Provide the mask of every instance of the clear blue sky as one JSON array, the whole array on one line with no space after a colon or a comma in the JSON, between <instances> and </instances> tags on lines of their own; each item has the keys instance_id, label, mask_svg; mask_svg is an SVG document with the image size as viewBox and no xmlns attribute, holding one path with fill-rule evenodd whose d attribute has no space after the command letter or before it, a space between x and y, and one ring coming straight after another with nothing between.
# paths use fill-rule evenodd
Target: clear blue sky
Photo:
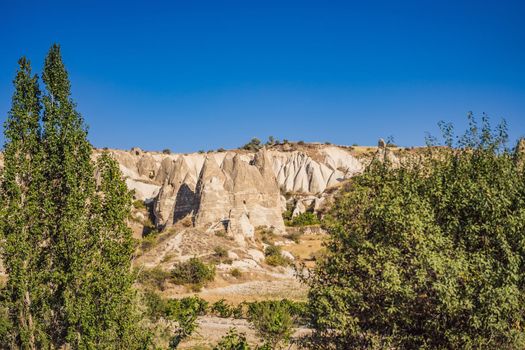
<instances>
[{"instance_id":1,"label":"clear blue sky","mask_svg":"<svg viewBox=\"0 0 525 350\"><path fill-rule=\"evenodd\" d=\"M39 73L46 53L53 41L60 43L72 83L73 97L90 128L90 140L98 147L128 148L136 146L151 150L169 148L179 152L236 147L255 136L265 139L270 135L291 140L326 141L343 144L375 144L378 138L393 135L399 145L423 145L426 130L437 134L436 123L440 120L452 121L460 127L464 126L466 112L488 113L494 121L506 118L512 139L525 135L525 1L436 1L432 0L402 1L276 1L270 0L214 1L30 1L0 0L0 122L4 121L9 108L17 59L23 54L30 58Z\"/></svg>"}]
</instances>

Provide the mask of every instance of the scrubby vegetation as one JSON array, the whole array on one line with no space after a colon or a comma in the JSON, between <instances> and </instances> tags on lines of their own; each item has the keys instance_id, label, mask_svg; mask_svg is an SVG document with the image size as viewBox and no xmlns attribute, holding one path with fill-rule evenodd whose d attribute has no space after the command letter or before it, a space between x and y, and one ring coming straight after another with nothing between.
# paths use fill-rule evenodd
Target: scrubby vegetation
<instances>
[{"instance_id":1,"label":"scrubby vegetation","mask_svg":"<svg viewBox=\"0 0 525 350\"><path fill-rule=\"evenodd\" d=\"M215 266L206 264L200 259L196 257L191 257L188 261L182 262L177 263L173 268L171 272L171 279L173 283L178 284L190 284L202 286L203 285L214 280L215 276Z\"/></svg>"},{"instance_id":2,"label":"scrubby vegetation","mask_svg":"<svg viewBox=\"0 0 525 350\"><path fill-rule=\"evenodd\" d=\"M238 332L235 328L231 328L228 332L219 342L212 350L249 350L250 348L246 338L246 335L242 333L238 333Z\"/></svg>"},{"instance_id":3,"label":"scrubby vegetation","mask_svg":"<svg viewBox=\"0 0 525 350\"><path fill-rule=\"evenodd\" d=\"M263 145L260 140L261 139L256 138L252 138L249 142L241 147L242 149L250 151L256 151L263 147Z\"/></svg>"},{"instance_id":4,"label":"scrubby vegetation","mask_svg":"<svg viewBox=\"0 0 525 350\"><path fill-rule=\"evenodd\" d=\"M265 261L268 265L273 266L288 266L292 264L292 262L287 258L282 255L281 247L273 245L269 245L265 250Z\"/></svg>"},{"instance_id":5,"label":"scrubby vegetation","mask_svg":"<svg viewBox=\"0 0 525 350\"><path fill-rule=\"evenodd\" d=\"M278 349L285 345L289 342L292 332L294 323L292 313L290 309L290 304L286 301L264 301L250 304L248 310L248 316L259 336L266 341L264 346L270 349Z\"/></svg>"},{"instance_id":6,"label":"scrubby vegetation","mask_svg":"<svg viewBox=\"0 0 525 350\"><path fill-rule=\"evenodd\" d=\"M196 328L196 321L198 316L211 315L226 318L248 319L264 343L260 348L277 349L289 342L293 328L303 324L307 318L306 302L296 302L285 299L272 301L250 302L245 302L235 305L228 304L225 300L219 300L210 306L208 302L196 296L177 299L163 299L153 291L149 290L144 293L144 302L147 307L147 313L150 318L157 321L161 319L176 322L177 326L175 334L171 336L170 342L173 348L182 340L192 334ZM230 331L219 342L215 348L220 349L231 349L226 346L248 346L245 335Z\"/></svg>"},{"instance_id":7,"label":"scrubby vegetation","mask_svg":"<svg viewBox=\"0 0 525 350\"><path fill-rule=\"evenodd\" d=\"M525 176L522 163L524 155L505 148L506 132L504 124L492 130L485 116L480 127L470 115L470 128L462 137L454 137L451 125L441 124L446 147L428 147L426 156L393 167L386 163L375 163L361 176L354 178L352 183L339 198L325 225L331 236L326 257L320 261L310 281L309 300L316 348L424 349L516 349L525 347L524 315L525 273Z\"/></svg>"},{"instance_id":8,"label":"scrubby vegetation","mask_svg":"<svg viewBox=\"0 0 525 350\"><path fill-rule=\"evenodd\" d=\"M295 216L296 217L291 217L291 219L285 221L286 226L304 226L319 225L321 222L316 214L312 212L308 211L303 213L302 213Z\"/></svg>"}]
</instances>

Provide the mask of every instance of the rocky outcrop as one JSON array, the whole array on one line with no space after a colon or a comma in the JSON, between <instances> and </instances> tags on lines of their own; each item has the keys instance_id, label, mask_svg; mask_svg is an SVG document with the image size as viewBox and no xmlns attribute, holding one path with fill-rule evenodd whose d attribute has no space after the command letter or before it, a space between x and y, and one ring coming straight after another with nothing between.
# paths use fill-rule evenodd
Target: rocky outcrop
<instances>
[{"instance_id":1,"label":"rocky outcrop","mask_svg":"<svg viewBox=\"0 0 525 350\"><path fill-rule=\"evenodd\" d=\"M346 151L336 147L327 147L321 149L318 155L319 160L315 160L306 153L294 151L290 153L276 152L272 152L274 174L276 174L277 180L283 192L318 194L359 172L363 170L362 163Z\"/></svg>"},{"instance_id":2,"label":"rocky outcrop","mask_svg":"<svg viewBox=\"0 0 525 350\"><path fill-rule=\"evenodd\" d=\"M318 207L324 199L324 192L344 180L363 170L363 164L342 147L320 145L301 150L295 150L290 147L286 150L261 150L255 153L242 151L216 152L204 154L165 154L145 151L135 148L130 151L111 150L119 163L129 188L135 191L135 198L152 203L155 223L161 229L169 227L186 218L195 226L210 230L225 230L240 242L252 236L258 226L273 227L276 232L284 232L282 213L286 208L286 201L282 194L288 193L298 199L295 215L311 207Z\"/></svg>"}]
</instances>

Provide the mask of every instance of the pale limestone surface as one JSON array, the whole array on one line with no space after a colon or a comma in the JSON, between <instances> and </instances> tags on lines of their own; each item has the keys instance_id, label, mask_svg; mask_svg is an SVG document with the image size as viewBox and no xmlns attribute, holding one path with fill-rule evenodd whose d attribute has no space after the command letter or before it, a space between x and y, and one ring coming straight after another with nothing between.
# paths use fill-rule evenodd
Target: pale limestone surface
<instances>
[{"instance_id":1,"label":"pale limestone surface","mask_svg":"<svg viewBox=\"0 0 525 350\"><path fill-rule=\"evenodd\" d=\"M135 198L153 203L153 212L156 225L162 229L173 225L183 219L188 218L193 226L215 231L224 230L239 243L252 239L257 226L273 228L276 233L284 233L284 224L281 213L286 209L286 198L282 195L290 192L295 199L294 215L300 214L308 208L318 209L324 200L324 192L348 178L363 171L363 164L345 149L337 146L320 146L314 152L293 150L261 150L255 153L238 151L180 154L165 154L157 152L148 152L135 148L130 151L110 150L119 163L129 189L135 190Z\"/></svg>"}]
</instances>

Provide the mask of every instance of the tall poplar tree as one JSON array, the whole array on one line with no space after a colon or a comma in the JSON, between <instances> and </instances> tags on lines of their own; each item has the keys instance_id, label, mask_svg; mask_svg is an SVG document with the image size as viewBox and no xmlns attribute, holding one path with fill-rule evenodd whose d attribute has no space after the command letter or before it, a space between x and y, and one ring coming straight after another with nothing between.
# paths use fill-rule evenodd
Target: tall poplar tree
<instances>
[{"instance_id":1,"label":"tall poplar tree","mask_svg":"<svg viewBox=\"0 0 525 350\"><path fill-rule=\"evenodd\" d=\"M70 83L61 56L59 46L55 44L51 48L45 61L43 77L47 92L44 97L43 142L45 153L46 200L44 205L46 224L50 239L52 270L51 284L54 288L52 304L55 317L52 324L54 346L59 347L66 345L74 349L132 349L143 344L137 339L137 321L134 309L133 276L131 268L134 246L127 220L130 213L131 197L116 162L107 154L102 155L96 168L92 160L92 148L87 139L87 129L71 98ZM97 171L98 185L95 181L95 171Z\"/></svg>"},{"instance_id":2,"label":"tall poplar tree","mask_svg":"<svg viewBox=\"0 0 525 350\"><path fill-rule=\"evenodd\" d=\"M55 345L68 344L73 346L80 343L84 329L82 305L87 292L84 281L90 273L88 269L96 239L89 230L90 199L93 195L95 187L94 180L94 170L91 158L92 149L87 139L87 131L81 116L76 110L75 105L71 98L70 84L67 72L62 61L59 45L53 44L45 60L43 75L46 91L44 98L43 133L43 143L46 155L45 172L47 189L44 207L46 215L46 225L50 238L52 266L52 284L55 288L53 301L54 319L52 329Z\"/></svg>"},{"instance_id":3,"label":"tall poplar tree","mask_svg":"<svg viewBox=\"0 0 525 350\"><path fill-rule=\"evenodd\" d=\"M45 347L47 339L44 328L47 288L45 284L45 275L48 268L43 254L45 234L41 224L41 204L43 176L42 169L42 155L40 121L41 102L37 76L32 74L29 60L23 57L18 61L19 69L14 80L15 90L12 99L12 106L9 112L4 131L6 140L4 149L5 163L1 185L2 214L0 218L0 224L2 240L2 256L8 275L7 285L4 291L3 299L9 311L9 316L12 326L8 342L11 348L32 349Z\"/></svg>"},{"instance_id":4,"label":"tall poplar tree","mask_svg":"<svg viewBox=\"0 0 525 350\"><path fill-rule=\"evenodd\" d=\"M97 238L91 263L88 295L82 308L86 327L88 331L83 336L82 343L86 348L101 349L114 349L118 347L128 349L134 349L142 343L138 338L137 325L137 313L134 307L135 295L132 287L135 275L131 270L131 262L135 249L135 245L131 231L127 224L130 214L132 199L132 195L123 179L118 164L109 153L105 152L98 158L96 170L97 174L97 193L93 200L93 210L91 214L90 226L91 234Z\"/></svg>"}]
</instances>

